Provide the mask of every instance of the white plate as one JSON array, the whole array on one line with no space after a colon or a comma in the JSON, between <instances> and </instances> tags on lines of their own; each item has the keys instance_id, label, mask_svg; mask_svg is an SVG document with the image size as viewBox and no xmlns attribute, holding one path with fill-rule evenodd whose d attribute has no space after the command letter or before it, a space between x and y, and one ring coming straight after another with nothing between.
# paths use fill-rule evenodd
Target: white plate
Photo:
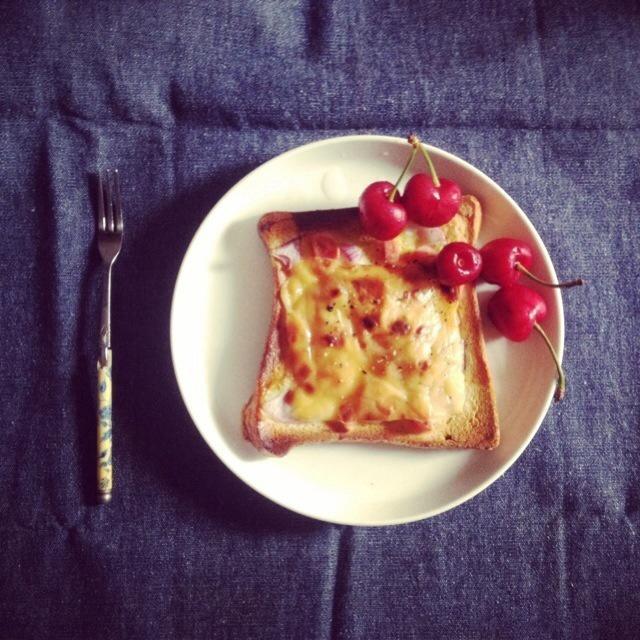
<instances>
[{"instance_id":1,"label":"white plate","mask_svg":"<svg viewBox=\"0 0 640 640\"><path fill-rule=\"evenodd\" d=\"M403 139L366 135L328 139L303 146L271 159L240 181L215 205L198 230L186 254L177 279L171 314L171 348L178 384L192 418L211 449L242 480L269 499L296 512L325 521L355 525L381 525L403 523L430 517L459 505L490 485L518 458L536 432L551 402L555 381L555 366L537 334L524 343L512 343L500 337L489 323L484 325L490 368L495 382L502 435L500 447L493 451L429 451L363 444L328 444L297 447L281 459L258 453L241 435L241 411L254 386L268 326L272 296L271 268L255 227L260 214L275 210L300 210L353 206L362 190L371 180L396 179L410 149ZM429 147L439 174L457 181L464 192L476 195L483 204L484 216L480 244L499 236L512 236L531 242L538 257L536 272L552 280L556 274L540 237L516 203L488 177L454 155ZM556 290L541 290L550 308L544 326L561 356L564 328L561 296ZM479 294L482 308L492 287L480 285Z\"/></svg>"}]
</instances>

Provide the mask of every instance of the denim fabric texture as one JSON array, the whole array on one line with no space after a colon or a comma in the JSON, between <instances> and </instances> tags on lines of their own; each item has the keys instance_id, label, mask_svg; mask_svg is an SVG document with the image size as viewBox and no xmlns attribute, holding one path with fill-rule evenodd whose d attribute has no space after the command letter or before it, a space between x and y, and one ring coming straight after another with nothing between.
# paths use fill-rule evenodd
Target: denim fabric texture
<instances>
[{"instance_id":1,"label":"denim fabric texture","mask_svg":"<svg viewBox=\"0 0 640 640\"><path fill-rule=\"evenodd\" d=\"M0 4L0 637L69 639L166 638L316 639L637 638L640 634L640 415L639 406L640 6L637 2L491 1L388 2L186 0L95 2L33 0ZM265 160L303 143L352 132L404 135L411 132L470 161L497 181L521 205L543 237L560 275L586 277L588 287L564 296L569 397L551 410L530 446L506 475L465 505L427 521L389 528L352 528L319 523L283 510L242 485L212 454L187 415L175 382L169 348L169 308L177 271L189 241L210 208L237 180ZM94 507L95 387L100 281L88 174L112 164L121 168L125 183L126 239L114 276L115 496L109 507Z\"/></svg>"}]
</instances>

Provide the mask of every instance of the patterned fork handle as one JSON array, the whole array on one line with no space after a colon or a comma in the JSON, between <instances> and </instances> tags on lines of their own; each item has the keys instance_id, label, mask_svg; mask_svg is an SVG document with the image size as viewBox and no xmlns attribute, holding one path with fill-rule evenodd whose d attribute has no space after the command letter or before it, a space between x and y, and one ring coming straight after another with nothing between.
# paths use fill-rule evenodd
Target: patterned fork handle
<instances>
[{"instance_id":1,"label":"patterned fork handle","mask_svg":"<svg viewBox=\"0 0 640 640\"><path fill-rule=\"evenodd\" d=\"M105 503L110 501L113 487L112 447L112 349L106 349L106 363L98 362L98 403L97 426L97 447L98 459L97 472L98 494L100 502Z\"/></svg>"}]
</instances>

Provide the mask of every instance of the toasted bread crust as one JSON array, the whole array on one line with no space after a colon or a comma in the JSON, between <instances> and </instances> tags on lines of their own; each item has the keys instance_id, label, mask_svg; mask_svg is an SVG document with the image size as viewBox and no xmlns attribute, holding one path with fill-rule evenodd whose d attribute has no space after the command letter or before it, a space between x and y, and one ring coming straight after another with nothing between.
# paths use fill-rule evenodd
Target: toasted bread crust
<instances>
[{"instance_id":1,"label":"toasted bread crust","mask_svg":"<svg viewBox=\"0 0 640 640\"><path fill-rule=\"evenodd\" d=\"M279 422L268 416L264 409L264 400L271 374L280 361L278 330L280 314L284 312L278 295L274 295L269 331L258 376L256 391L243 410L243 428L245 437L257 447L276 455L283 455L294 445L316 442L376 442L422 448L462 448L493 449L499 442L499 430L494 392L488 367L477 298L474 285L463 285L456 291L459 297L460 331L465 344L465 372L466 398L463 411L453 417L447 427L447 433L425 439L402 433L391 433L384 422L349 423L345 433L337 432L324 422ZM359 232L357 209L326 210L297 213L273 212L265 215L259 220L258 231L272 259L274 285L276 293L285 277L277 261L273 259L273 252L292 240L311 232L322 231ZM461 240L473 243L477 238L481 223L481 205L474 196L464 196L457 227L444 228L448 241Z\"/></svg>"}]
</instances>

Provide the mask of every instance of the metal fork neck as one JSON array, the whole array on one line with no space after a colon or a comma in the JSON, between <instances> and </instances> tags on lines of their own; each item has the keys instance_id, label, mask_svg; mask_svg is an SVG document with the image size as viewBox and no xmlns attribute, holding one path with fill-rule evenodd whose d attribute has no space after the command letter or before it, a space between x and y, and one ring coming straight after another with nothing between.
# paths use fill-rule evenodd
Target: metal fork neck
<instances>
[{"instance_id":1,"label":"metal fork neck","mask_svg":"<svg viewBox=\"0 0 640 640\"><path fill-rule=\"evenodd\" d=\"M111 348L111 295L112 269L113 261L107 265L105 265L106 271L102 294L101 322L100 333L100 351L99 358L101 366L107 366L108 362L108 353Z\"/></svg>"}]
</instances>

